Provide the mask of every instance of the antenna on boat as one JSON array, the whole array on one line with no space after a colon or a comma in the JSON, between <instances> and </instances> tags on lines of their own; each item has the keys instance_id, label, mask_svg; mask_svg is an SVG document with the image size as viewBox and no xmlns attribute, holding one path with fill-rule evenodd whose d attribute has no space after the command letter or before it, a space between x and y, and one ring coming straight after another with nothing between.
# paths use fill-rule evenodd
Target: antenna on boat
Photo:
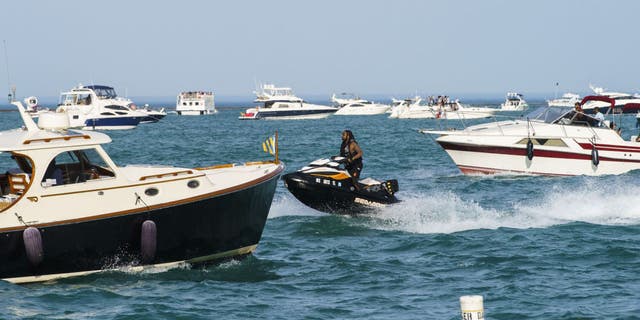
<instances>
[{"instance_id":1,"label":"antenna on boat","mask_svg":"<svg viewBox=\"0 0 640 320\"><path fill-rule=\"evenodd\" d=\"M3 44L5 57L5 62L7 74L8 89L9 88L11 93L8 94L8 98L10 104L13 102L15 98L15 86L11 85L9 68L8 57L7 49L6 40L3 40Z\"/></svg>"}]
</instances>

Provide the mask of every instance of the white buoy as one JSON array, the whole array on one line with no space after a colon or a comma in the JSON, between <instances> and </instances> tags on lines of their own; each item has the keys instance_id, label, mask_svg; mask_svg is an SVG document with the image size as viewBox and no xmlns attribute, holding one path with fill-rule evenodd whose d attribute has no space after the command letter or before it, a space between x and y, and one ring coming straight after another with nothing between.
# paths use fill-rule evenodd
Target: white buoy
<instances>
[{"instance_id":1,"label":"white buoy","mask_svg":"<svg viewBox=\"0 0 640 320\"><path fill-rule=\"evenodd\" d=\"M470 296L461 296L460 299L461 314L462 320L484 320L483 296L479 295L474 295Z\"/></svg>"}]
</instances>

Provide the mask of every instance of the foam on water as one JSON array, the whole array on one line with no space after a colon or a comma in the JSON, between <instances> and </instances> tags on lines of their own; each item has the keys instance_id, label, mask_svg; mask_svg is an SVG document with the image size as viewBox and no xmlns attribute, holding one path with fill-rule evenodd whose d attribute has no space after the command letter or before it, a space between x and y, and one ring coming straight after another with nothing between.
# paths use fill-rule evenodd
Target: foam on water
<instances>
[{"instance_id":1,"label":"foam on water","mask_svg":"<svg viewBox=\"0 0 640 320\"><path fill-rule=\"evenodd\" d=\"M531 201L515 203L509 207L496 209L483 207L475 201L465 200L451 192L405 195L401 203L384 208L370 216L374 218L366 223L373 228L387 230L394 230L418 233L448 233L478 229L495 229L500 227L521 228L541 228L578 221L606 225L624 225L640 223L640 207L635 203L640 187L630 187L626 185L608 185L588 183L577 188L573 186L552 187L546 193L539 196L532 194Z\"/></svg>"},{"instance_id":2,"label":"foam on water","mask_svg":"<svg viewBox=\"0 0 640 320\"><path fill-rule=\"evenodd\" d=\"M268 215L268 219L271 219L284 216L313 216L326 215L323 213L306 206L299 201L292 195L287 192L286 194L276 194L273 201Z\"/></svg>"}]
</instances>

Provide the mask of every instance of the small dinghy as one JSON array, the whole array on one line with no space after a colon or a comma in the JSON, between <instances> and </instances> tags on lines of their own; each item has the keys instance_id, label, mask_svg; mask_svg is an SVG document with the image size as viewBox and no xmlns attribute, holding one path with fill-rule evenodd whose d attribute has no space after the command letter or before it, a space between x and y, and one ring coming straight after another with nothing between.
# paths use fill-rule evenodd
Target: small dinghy
<instances>
[{"instance_id":1,"label":"small dinghy","mask_svg":"<svg viewBox=\"0 0 640 320\"><path fill-rule=\"evenodd\" d=\"M356 214L369 212L373 209L399 202L394 194L399 190L397 180L378 181L372 178L368 178L358 181L356 188L353 183L351 176L343 166L344 157L333 157L329 159L319 159L312 162L308 165L297 171L284 175L283 179L288 190L299 200L306 205L317 210L329 213L342 214Z\"/></svg>"}]
</instances>

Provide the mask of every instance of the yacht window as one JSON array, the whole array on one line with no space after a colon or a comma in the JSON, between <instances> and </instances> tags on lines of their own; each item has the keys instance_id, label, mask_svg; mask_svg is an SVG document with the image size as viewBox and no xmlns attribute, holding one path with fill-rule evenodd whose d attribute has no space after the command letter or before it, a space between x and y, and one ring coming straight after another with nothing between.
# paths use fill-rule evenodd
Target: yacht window
<instances>
[{"instance_id":1,"label":"yacht window","mask_svg":"<svg viewBox=\"0 0 640 320\"><path fill-rule=\"evenodd\" d=\"M61 100L60 104L63 105L72 105L76 104L77 99L77 95L75 94L64 94L61 96Z\"/></svg>"},{"instance_id":2,"label":"yacht window","mask_svg":"<svg viewBox=\"0 0 640 320\"><path fill-rule=\"evenodd\" d=\"M90 149L78 150L62 152L55 157L49 165L42 182L44 186L50 186L79 183L91 180L101 179L115 176L114 172L106 163L97 151L97 149ZM47 176L47 174L55 174L60 175L55 177ZM59 168L60 174L56 173Z\"/></svg>"},{"instance_id":3,"label":"yacht window","mask_svg":"<svg viewBox=\"0 0 640 320\"><path fill-rule=\"evenodd\" d=\"M361 104L353 104L350 106L355 107L363 107L363 105Z\"/></svg>"},{"instance_id":4,"label":"yacht window","mask_svg":"<svg viewBox=\"0 0 640 320\"><path fill-rule=\"evenodd\" d=\"M279 105L279 108L289 108L289 106L290 105L286 104L283 103Z\"/></svg>"},{"instance_id":5,"label":"yacht window","mask_svg":"<svg viewBox=\"0 0 640 320\"><path fill-rule=\"evenodd\" d=\"M101 115L110 116L114 116L115 114L111 112L102 112Z\"/></svg>"},{"instance_id":6,"label":"yacht window","mask_svg":"<svg viewBox=\"0 0 640 320\"><path fill-rule=\"evenodd\" d=\"M98 98L103 99L112 99L117 97L117 95L114 88L93 88L94 91Z\"/></svg>"},{"instance_id":7,"label":"yacht window","mask_svg":"<svg viewBox=\"0 0 640 320\"><path fill-rule=\"evenodd\" d=\"M118 105L108 105L104 108L115 110L121 110L128 111L129 109L127 107Z\"/></svg>"},{"instance_id":8,"label":"yacht window","mask_svg":"<svg viewBox=\"0 0 640 320\"><path fill-rule=\"evenodd\" d=\"M81 94L77 95L77 104L80 105L90 105L91 103L91 98L90 94Z\"/></svg>"},{"instance_id":9,"label":"yacht window","mask_svg":"<svg viewBox=\"0 0 640 320\"><path fill-rule=\"evenodd\" d=\"M199 104L199 102L195 102L195 105L198 106Z\"/></svg>"}]
</instances>

